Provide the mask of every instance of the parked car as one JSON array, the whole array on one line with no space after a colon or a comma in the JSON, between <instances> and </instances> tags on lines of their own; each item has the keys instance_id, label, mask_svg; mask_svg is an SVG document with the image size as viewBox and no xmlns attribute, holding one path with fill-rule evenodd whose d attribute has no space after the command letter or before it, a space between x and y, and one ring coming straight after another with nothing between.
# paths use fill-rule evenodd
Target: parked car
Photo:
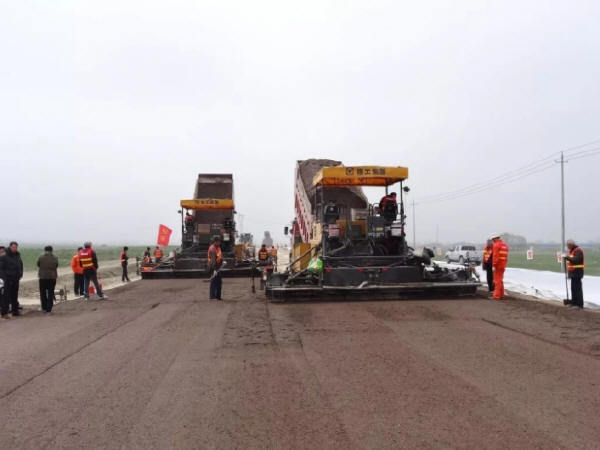
<instances>
[{"instance_id":1,"label":"parked car","mask_svg":"<svg viewBox=\"0 0 600 450\"><path fill-rule=\"evenodd\" d=\"M475 245L457 245L447 251L445 256L447 262L457 262L461 264L470 263L481 264L482 258L482 252L476 249Z\"/></svg>"}]
</instances>

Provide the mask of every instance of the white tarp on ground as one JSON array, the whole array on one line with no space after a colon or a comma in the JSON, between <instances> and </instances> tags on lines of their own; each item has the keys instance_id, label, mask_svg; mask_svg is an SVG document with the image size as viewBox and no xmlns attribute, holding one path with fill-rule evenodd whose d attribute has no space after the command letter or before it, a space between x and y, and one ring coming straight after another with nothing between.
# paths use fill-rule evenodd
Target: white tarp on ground
<instances>
[{"instance_id":1,"label":"white tarp on ground","mask_svg":"<svg viewBox=\"0 0 600 450\"><path fill-rule=\"evenodd\" d=\"M555 272L513 268L507 268L504 277L505 285L505 289L513 292L520 293L548 300L562 301L566 296L565 281L564 274ZM600 308L600 276L586 276L583 279L584 305L587 307ZM477 270L480 275L482 283L486 285L486 275L479 266ZM440 266L447 265L443 262L438 262ZM569 299L570 297L570 282L569 280ZM452 263L447 266L454 266Z\"/></svg>"}]
</instances>

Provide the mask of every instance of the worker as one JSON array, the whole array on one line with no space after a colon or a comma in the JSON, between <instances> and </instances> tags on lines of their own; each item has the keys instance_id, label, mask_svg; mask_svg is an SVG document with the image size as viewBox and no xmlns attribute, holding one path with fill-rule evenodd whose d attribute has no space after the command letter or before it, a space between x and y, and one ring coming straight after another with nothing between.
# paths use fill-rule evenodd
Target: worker
<instances>
[{"instance_id":1,"label":"worker","mask_svg":"<svg viewBox=\"0 0 600 450\"><path fill-rule=\"evenodd\" d=\"M5 256L6 254L4 246L0 246L0 317L3 319L10 319L9 312L9 305L8 298L5 294L5 290L4 288L6 280L5 265Z\"/></svg>"},{"instance_id":2,"label":"worker","mask_svg":"<svg viewBox=\"0 0 600 450\"><path fill-rule=\"evenodd\" d=\"M380 200L379 205L380 214L384 217L387 225L391 224L397 218L398 210L397 205L396 194L397 193L393 192L388 195L386 195Z\"/></svg>"},{"instance_id":3,"label":"worker","mask_svg":"<svg viewBox=\"0 0 600 450\"><path fill-rule=\"evenodd\" d=\"M39 257L37 263L38 269L41 310L47 314L51 314L55 298L54 295L55 288L58 275L57 270L59 264L58 259L53 253L53 247L48 245L44 249L44 254Z\"/></svg>"},{"instance_id":4,"label":"worker","mask_svg":"<svg viewBox=\"0 0 600 450\"><path fill-rule=\"evenodd\" d=\"M157 264L162 260L163 256L163 250L158 246L157 245L154 251L155 263Z\"/></svg>"},{"instance_id":5,"label":"worker","mask_svg":"<svg viewBox=\"0 0 600 450\"><path fill-rule=\"evenodd\" d=\"M276 263L277 259L278 252L276 247L274 246L273 245L269 251L269 256L270 256L273 263Z\"/></svg>"},{"instance_id":6,"label":"worker","mask_svg":"<svg viewBox=\"0 0 600 450\"><path fill-rule=\"evenodd\" d=\"M269 253L267 249L266 244L262 244L261 248L259 249L258 254L259 264L263 265L267 265L269 257Z\"/></svg>"},{"instance_id":7,"label":"worker","mask_svg":"<svg viewBox=\"0 0 600 450\"><path fill-rule=\"evenodd\" d=\"M493 253L493 241L490 239L488 239L485 247L483 250L482 265L482 269L486 271L487 281L489 292L493 293L494 289L492 257Z\"/></svg>"},{"instance_id":8,"label":"worker","mask_svg":"<svg viewBox=\"0 0 600 450\"><path fill-rule=\"evenodd\" d=\"M4 260L4 272L5 276L4 283L4 294L10 307L10 311L13 317L20 315L20 307L18 299L19 289L19 283L23 275L23 263L18 248L18 243L14 241L10 243L5 255L2 257Z\"/></svg>"},{"instance_id":9,"label":"worker","mask_svg":"<svg viewBox=\"0 0 600 450\"><path fill-rule=\"evenodd\" d=\"M194 216L191 214L190 214L189 210L186 210L186 212L184 222L186 227L191 227L193 224L194 220Z\"/></svg>"},{"instance_id":10,"label":"worker","mask_svg":"<svg viewBox=\"0 0 600 450\"><path fill-rule=\"evenodd\" d=\"M220 272L223 262L222 251L220 247L221 240L219 236L215 236L212 244L209 248L207 254L208 265L211 276L210 280L209 297L210 300L222 300L221 294L222 286L222 280Z\"/></svg>"},{"instance_id":11,"label":"worker","mask_svg":"<svg viewBox=\"0 0 600 450\"><path fill-rule=\"evenodd\" d=\"M100 299L107 299L108 297L103 293L98 281L97 272L99 267L96 253L92 247L92 243L88 241L84 243L84 248L78 252L80 265L83 269L84 283L84 298L89 301L89 286L91 281L94 284L97 294Z\"/></svg>"},{"instance_id":12,"label":"worker","mask_svg":"<svg viewBox=\"0 0 600 450\"><path fill-rule=\"evenodd\" d=\"M129 258L127 253L128 251L128 247L124 246L122 251L120 255L120 261L122 269L122 282L126 282L124 281L130 282L130 280L128 277L128 260Z\"/></svg>"},{"instance_id":13,"label":"worker","mask_svg":"<svg viewBox=\"0 0 600 450\"><path fill-rule=\"evenodd\" d=\"M150 247L147 247L143 255L143 263L146 264L151 264L152 260L151 259L151 254Z\"/></svg>"},{"instance_id":14,"label":"worker","mask_svg":"<svg viewBox=\"0 0 600 450\"><path fill-rule=\"evenodd\" d=\"M84 295L84 284L83 269L81 266L79 258L79 251L83 250L83 247L78 247L77 252L73 256L71 260L71 267L74 277L74 295L79 296Z\"/></svg>"},{"instance_id":15,"label":"worker","mask_svg":"<svg viewBox=\"0 0 600 450\"><path fill-rule=\"evenodd\" d=\"M492 256L494 291L493 298L496 300L501 300L504 296L504 287L503 280L504 274L508 261L509 246L503 242L499 234L493 234L491 238L493 242Z\"/></svg>"},{"instance_id":16,"label":"worker","mask_svg":"<svg viewBox=\"0 0 600 450\"><path fill-rule=\"evenodd\" d=\"M394 192L389 193L391 194L386 194L386 195L382 197L379 203L379 208L382 212L383 211L388 203L388 202L396 206L397 206L397 194Z\"/></svg>"},{"instance_id":17,"label":"worker","mask_svg":"<svg viewBox=\"0 0 600 450\"><path fill-rule=\"evenodd\" d=\"M584 306L582 283L582 279L584 275L584 254L583 249L575 244L574 240L570 239L567 242L567 247L569 251L568 255L564 257L566 264L568 278L571 280L571 284L572 302L570 307L575 308L583 308Z\"/></svg>"}]
</instances>

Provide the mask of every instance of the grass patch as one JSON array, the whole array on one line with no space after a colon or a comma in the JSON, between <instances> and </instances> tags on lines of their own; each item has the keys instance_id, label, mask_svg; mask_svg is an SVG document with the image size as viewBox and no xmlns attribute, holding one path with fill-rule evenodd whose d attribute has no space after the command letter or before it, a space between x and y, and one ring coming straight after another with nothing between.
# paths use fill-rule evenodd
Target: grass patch
<instances>
[{"instance_id":1,"label":"grass patch","mask_svg":"<svg viewBox=\"0 0 600 450\"><path fill-rule=\"evenodd\" d=\"M551 250L546 248L538 249L534 248L534 260L528 261L526 257L526 251L510 251L509 256L509 262L508 266L512 268L521 268L535 270L540 270L557 272L561 272L561 264L557 262L556 255L557 249ZM585 254L585 274L588 275L600 276L600 248L589 248L583 247Z\"/></svg>"},{"instance_id":2,"label":"grass patch","mask_svg":"<svg viewBox=\"0 0 600 450\"><path fill-rule=\"evenodd\" d=\"M43 247L39 248L25 247L20 247L19 250L24 266L24 271L30 271L37 270L37 262L38 258L43 252ZM121 246L102 246L95 248L98 258L100 266L102 266L102 262L118 260L122 250ZM54 249L53 253L58 257L59 263L59 267L66 267L70 266L71 259L76 250L76 247L62 247ZM130 262L135 261L136 255L141 257L147 246L129 246L128 254L130 258ZM163 247L163 251L166 257L170 251L175 249L175 246ZM154 252L154 246L151 246L151 252Z\"/></svg>"}]
</instances>

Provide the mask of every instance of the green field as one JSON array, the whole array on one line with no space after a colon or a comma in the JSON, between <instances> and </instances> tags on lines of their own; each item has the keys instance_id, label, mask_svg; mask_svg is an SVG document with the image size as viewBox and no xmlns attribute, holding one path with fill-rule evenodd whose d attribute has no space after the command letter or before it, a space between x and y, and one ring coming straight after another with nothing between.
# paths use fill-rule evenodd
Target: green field
<instances>
[{"instance_id":1,"label":"green field","mask_svg":"<svg viewBox=\"0 0 600 450\"><path fill-rule=\"evenodd\" d=\"M536 270L541 270L561 272L561 264L557 263L556 255L557 249L551 250L546 248L538 249L534 248L534 260L528 261L526 258L526 250L509 252L509 262L508 266L514 268L522 268ZM592 248L583 247L585 254L585 274L590 275L600 276L600 250L598 247Z\"/></svg>"},{"instance_id":2,"label":"green field","mask_svg":"<svg viewBox=\"0 0 600 450\"><path fill-rule=\"evenodd\" d=\"M24 271L31 271L37 269L37 259L43 252L43 247L20 247L19 251L24 264ZM123 247L109 246L100 246L95 249L101 266L103 261L113 261L119 259ZM70 261L76 250L76 247L73 248L62 247L54 249L53 253L59 258L59 267L65 267L70 266ZM146 246L129 246L128 254L132 263L137 255L141 257L145 250ZM171 246L169 247L163 247L163 251L166 257L170 251L176 248ZM151 251L154 251L154 246L151 246Z\"/></svg>"}]
</instances>

